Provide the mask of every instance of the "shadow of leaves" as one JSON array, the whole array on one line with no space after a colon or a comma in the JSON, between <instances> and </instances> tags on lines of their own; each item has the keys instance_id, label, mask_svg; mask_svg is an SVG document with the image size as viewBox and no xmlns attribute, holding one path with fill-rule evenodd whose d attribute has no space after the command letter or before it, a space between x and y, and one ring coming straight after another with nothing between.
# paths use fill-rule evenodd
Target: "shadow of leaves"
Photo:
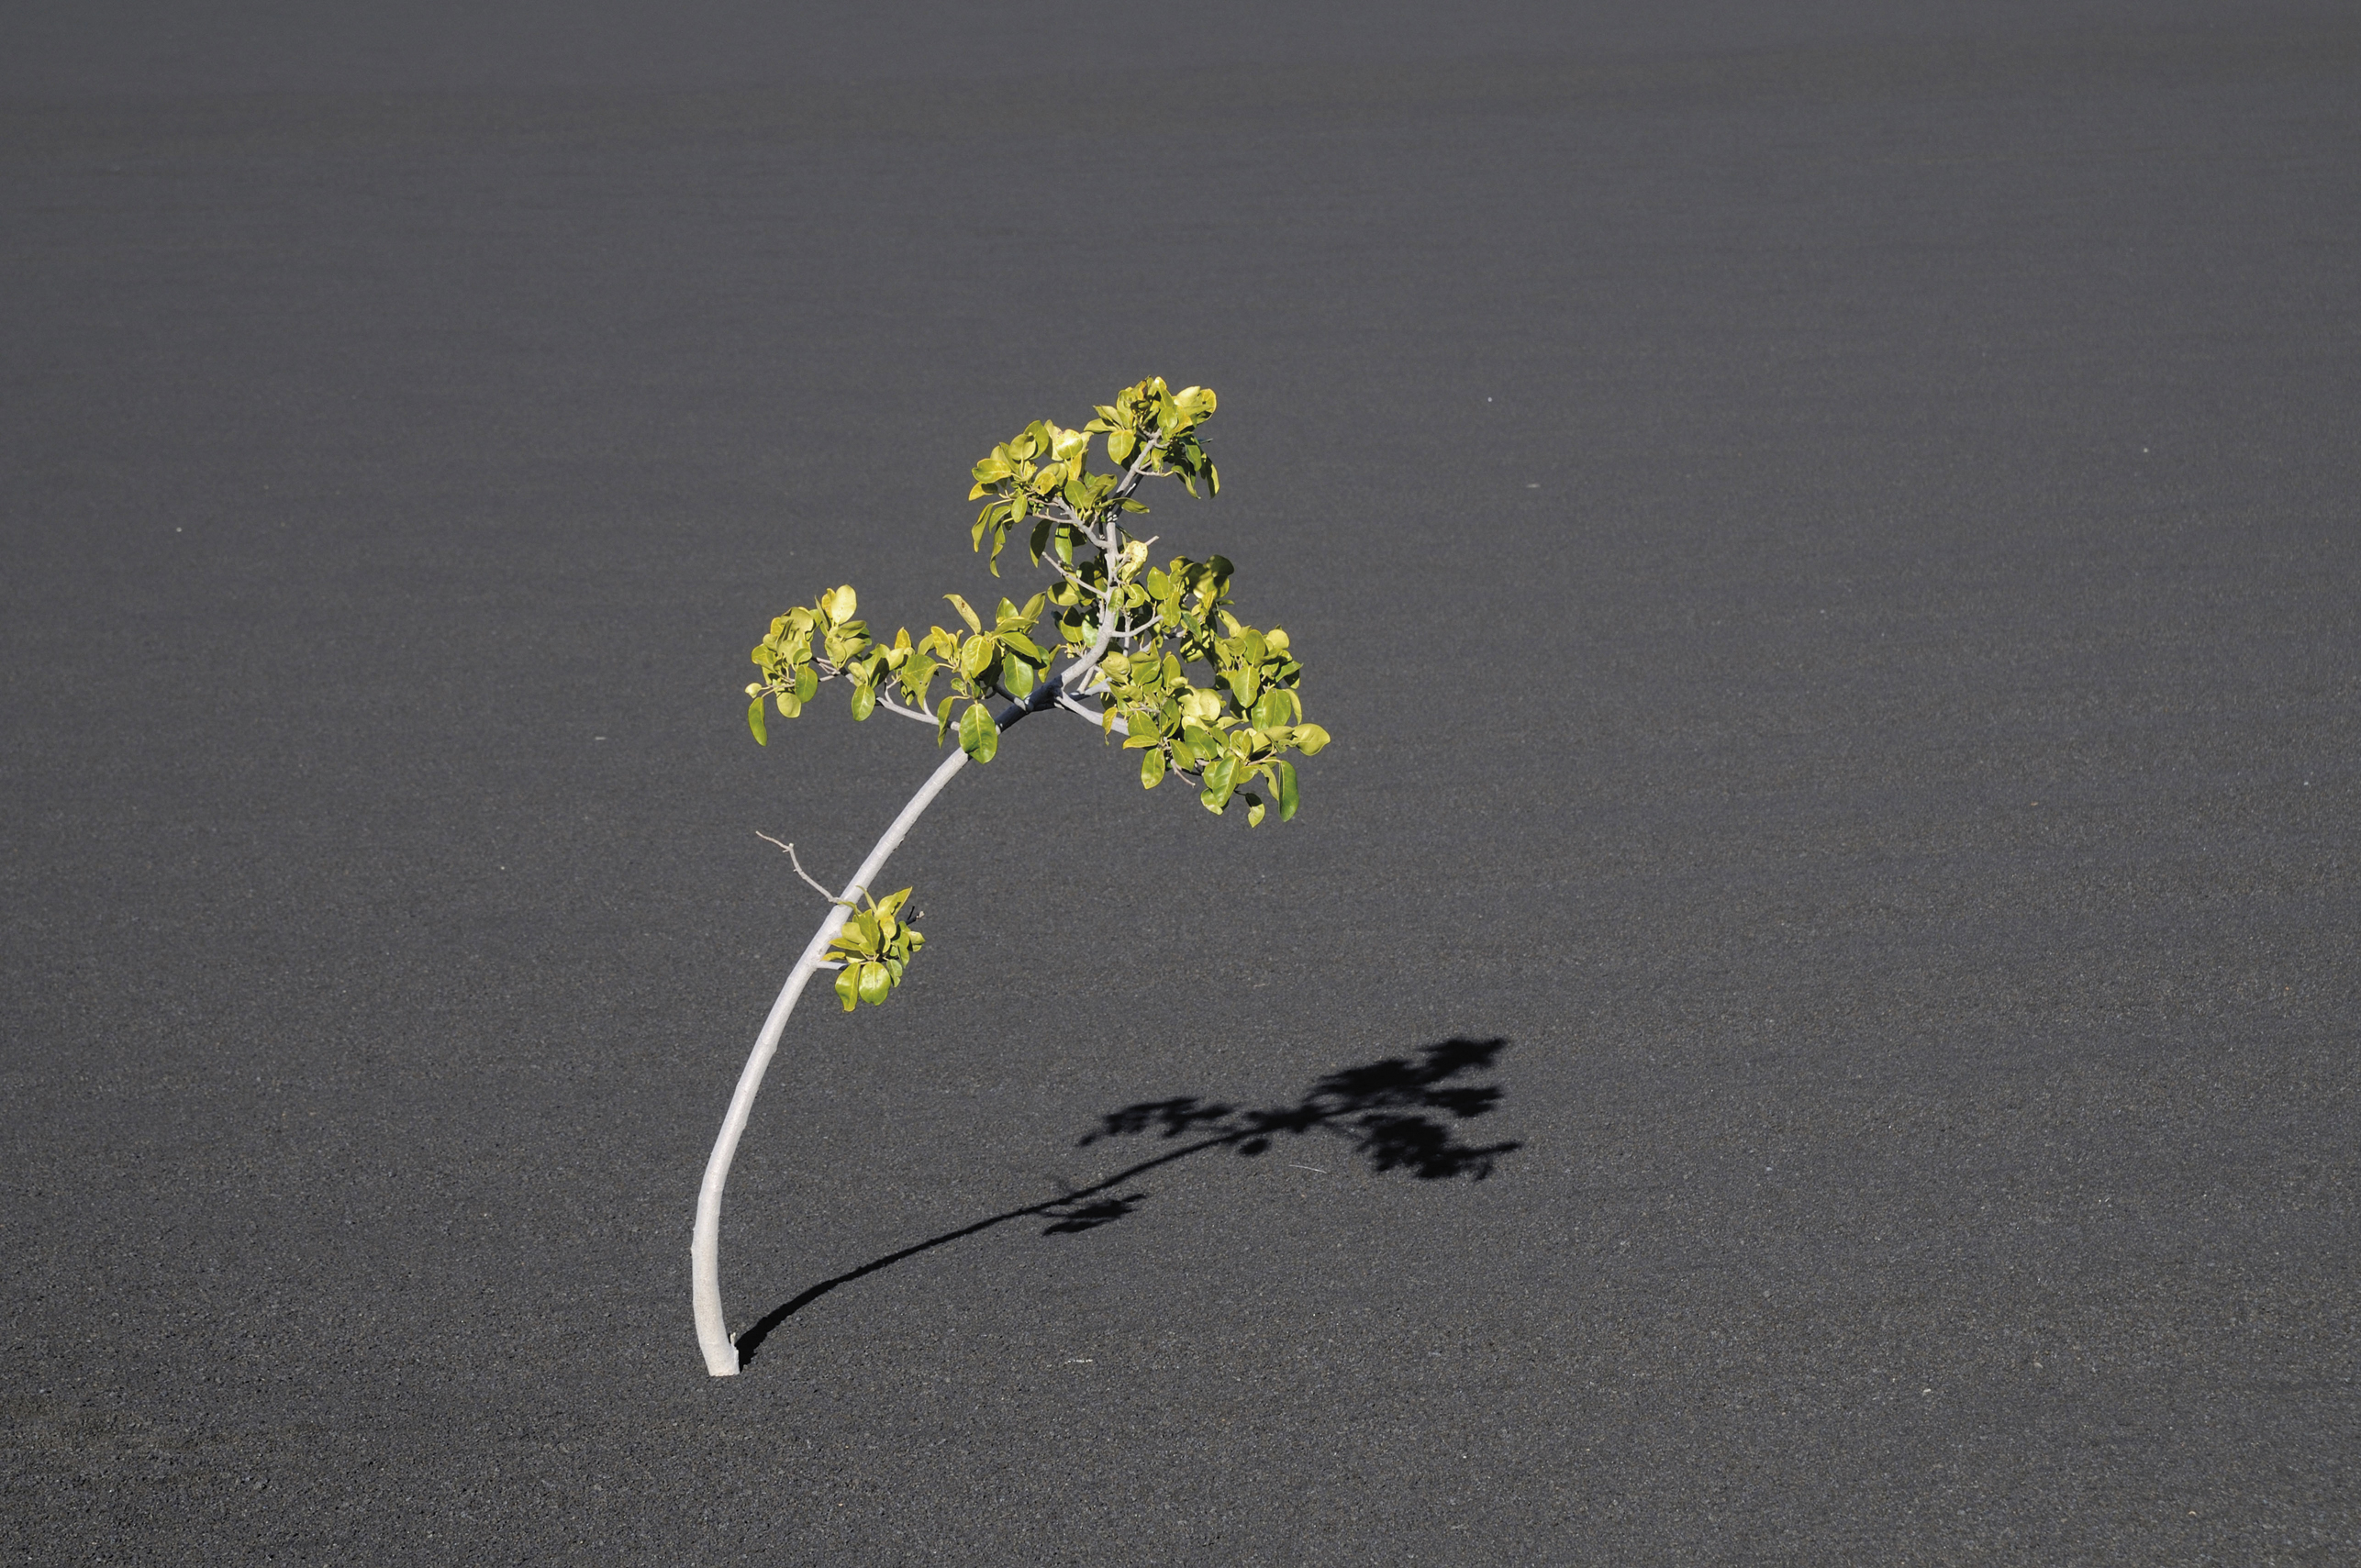
<instances>
[{"instance_id":1,"label":"shadow of leaves","mask_svg":"<svg viewBox=\"0 0 2361 1568\"><path fill-rule=\"evenodd\" d=\"M1481 1118L1496 1107L1503 1093L1499 1085L1456 1083L1464 1075L1490 1068L1508 1043L1503 1040L1455 1039L1425 1048L1411 1058L1391 1057L1330 1073L1292 1105L1247 1110L1190 1097L1142 1102L1108 1114L1080 1144L1143 1134L1203 1140L1197 1147L1229 1145L1249 1158L1267 1151L1274 1139L1319 1132L1341 1138L1376 1171L1407 1170L1421 1179L1487 1178L1499 1157L1520 1147L1514 1140L1485 1145L1462 1144L1452 1123Z\"/></svg>"},{"instance_id":2,"label":"shadow of leaves","mask_svg":"<svg viewBox=\"0 0 2361 1568\"><path fill-rule=\"evenodd\" d=\"M1139 1102L1106 1114L1077 1145L1150 1135L1179 1144L1084 1187L994 1215L889 1253L808 1288L774 1309L735 1339L742 1365L779 1325L825 1294L919 1254L1019 1218L1045 1218L1044 1236L1082 1234L1129 1217L1151 1195L1146 1191L1116 1192L1149 1172L1212 1150L1229 1149L1244 1157L1261 1156L1279 1140L1322 1136L1340 1140L1375 1172L1404 1171L1422 1180L1485 1180L1499 1158L1521 1147L1516 1140L1480 1144L1461 1141L1459 1125L1491 1113L1503 1096L1499 1085L1466 1081L1492 1068L1508 1045L1507 1040L1453 1038L1404 1057L1390 1057L1330 1073L1293 1103L1250 1108L1189 1096Z\"/></svg>"}]
</instances>

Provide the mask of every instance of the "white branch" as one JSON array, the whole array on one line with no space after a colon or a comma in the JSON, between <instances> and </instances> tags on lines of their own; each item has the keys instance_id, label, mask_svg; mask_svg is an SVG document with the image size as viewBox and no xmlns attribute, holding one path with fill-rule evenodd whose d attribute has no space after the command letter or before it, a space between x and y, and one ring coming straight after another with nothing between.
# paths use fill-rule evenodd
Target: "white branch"
<instances>
[{"instance_id":1,"label":"white branch","mask_svg":"<svg viewBox=\"0 0 2361 1568\"><path fill-rule=\"evenodd\" d=\"M764 1074L796 1000L846 920L856 895L872 884L914 824L968 759L964 750L953 750L910 800L870 853L796 964L770 1011L738 1083L700 1185L692 1247L694 1307L699 1342L711 1376L729 1376L739 1372L738 1350L727 1329L718 1281L718 1247L721 1202L728 1173Z\"/></svg>"},{"instance_id":2,"label":"white branch","mask_svg":"<svg viewBox=\"0 0 2361 1568\"><path fill-rule=\"evenodd\" d=\"M1142 440L1138 453L1112 494L1113 497L1119 501L1129 497L1157 451L1162 450L1164 439L1160 435L1153 439Z\"/></svg>"},{"instance_id":3,"label":"white branch","mask_svg":"<svg viewBox=\"0 0 2361 1568\"><path fill-rule=\"evenodd\" d=\"M963 748L947 756L887 828L816 932L782 987L741 1074L700 1184L692 1245L694 1305L700 1347L712 1376L735 1375L740 1369L738 1347L727 1329L718 1281L718 1245L722 1197L729 1168L766 1070L779 1044L786 1021L813 972L832 966L822 958L841 931L857 895L872 884L916 822L969 758ZM1109 562L1108 582L1097 597L1099 624L1091 650L1070 664L1061 678L1059 705L1108 728L1108 718L1074 700L1086 693L1126 615L1118 603L1124 584L1112 570L1123 537L1119 509L1108 515L1103 533L1074 525ZM1118 501L1128 497L1165 445L1161 437L1144 439L1113 493ZM878 703L895 712L933 725L935 717L881 696ZM835 677L841 667L823 658L813 661L824 679ZM826 895L827 890L804 873L796 860L797 873ZM1060 563L1059 570L1079 584L1079 576ZM794 847L763 836L794 856ZM1119 717L1110 727L1130 733ZM1141 634L1139 628L1128 629L1127 641Z\"/></svg>"},{"instance_id":4,"label":"white branch","mask_svg":"<svg viewBox=\"0 0 2361 1568\"><path fill-rule=\"evenodd\" d=\"M1108 720L1103 712L1087 707L1069 695L1062 692L1058 704L1062 708L1086 719L1101 728L1102 733L1111 732L1128 737L1130 733L1127 722L1119 717Z\"/></svg>"},{"instance_id":5,"label":"white branch","mask_svg":"<svg viewBox=\"0 0 2361 1568\"><path fill-rule=\"evenodd\" d=\"M881 694L875 698L879 707L932 727L937 725L937 718L920 709L908 706Z\"/></svg>"}]
</instances>

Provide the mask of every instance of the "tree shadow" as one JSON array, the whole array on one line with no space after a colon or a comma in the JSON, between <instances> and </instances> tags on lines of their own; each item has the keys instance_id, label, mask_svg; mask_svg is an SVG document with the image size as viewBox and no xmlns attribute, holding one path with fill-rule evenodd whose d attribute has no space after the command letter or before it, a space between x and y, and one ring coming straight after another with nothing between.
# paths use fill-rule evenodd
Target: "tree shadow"
<instances>
[{"instance_id":1,"label":"tree shadow","mask_svg":"<svg viewBox=\"0 0 2361 1568\"><path fill-rule=\"evenodd\" d=\"M1498 1085L1464 1081L1492 1067L1509 1041L1457 1038L1422 1048L1411 1058L1392 1057L1329 1073L1293 1104L1248 1109L1191 1096L1133 1104L1105 1115L1077 1146L1151 1134L1181 1144L1086 1186L984 1218L887 1254L803 1290L735 1337L741 1364L751 1361L774 1329L822 1296L911 1257L1020 1218L1047 1218L1042 1236L1082 1234L1126 1218L1151 1195L1146 1191L1116 1192L1147 1173L1212 1150L1228 1149L1251 1159L1267 1152L1276 1140L1317 1133L1340 1139L1375 1172L1406 1171L1421 1180L1486 1179L1498 1159L1521 1146L1516 1140L1480 1145L1460 1141L1455 1125L1494 1110L1504 1093Z\"/></svg>"}]
</instances>

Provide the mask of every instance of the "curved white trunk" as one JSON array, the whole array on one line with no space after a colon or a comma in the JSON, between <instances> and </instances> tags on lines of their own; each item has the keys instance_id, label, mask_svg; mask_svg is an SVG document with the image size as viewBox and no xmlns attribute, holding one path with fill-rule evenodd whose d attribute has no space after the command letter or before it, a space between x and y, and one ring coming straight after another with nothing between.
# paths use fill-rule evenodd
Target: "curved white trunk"
<instances>
[{"instance_id":1,"label":"curved white trunk","mask_svg":"<svg viewBox=\"0 0 2361 1568\"><path fill-rule=\"evenodd\" d=\"M736 1344L727 1329L718 1281L718 1246L721 1201L728 1173L763 1079L796 1002L851 911L845 906L861 894L873 894L875 878L919 817L969 758L956 747L907 805L863 863L795 966L769 1014L742 1072L706 1169L698 1197L692 1249L695 1315L699 1343L711 1375L734 1376L740 1369Z\"/></svg>"}]
</instances>

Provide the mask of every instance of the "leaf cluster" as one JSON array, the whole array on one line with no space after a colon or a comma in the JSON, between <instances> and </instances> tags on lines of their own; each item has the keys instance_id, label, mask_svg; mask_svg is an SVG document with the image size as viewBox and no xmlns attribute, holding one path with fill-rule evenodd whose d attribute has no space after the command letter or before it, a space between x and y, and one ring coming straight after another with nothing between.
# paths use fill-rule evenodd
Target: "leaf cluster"
<instances>
[{"instance_id":1,"label":"leaf cluster","mask_svg":"<svg viewBox=\"0 0 2361 1568\"><path fill-rule=\"evenodd\" d=\"M1125 514L1149 510L1131 495L1141 478L1176 476L1193 496L1199 478L1217 495L1219 476L1198 439L1197 428L1215 413L1218 400L1211 389L1191 386L1174 393L1159 376L1125 389L1077 430L1037 419L974 465L969 500L986 500L970 532L978 550L988 533L992 540L989 564L993 576L1011 530L1031 519L1028 553L1036 566L1049 554L1070 565L1078 547L1099 537ZM1102 436L1115 473L1093 473L1087 466L1093 438Z\"/></svg>"},{"instance_id":2,"label":"leaf cluster","mask_svg":"<svg viewBox=\"0 0 2361 1568\"><path fill-rule=\"evenodd\" d=\"M849 584L821 594L811 606L797 606L774 618L766 636L752 649L750 656L765 678L746 687L749 697L748 724L759 744L768 744L763 711L765 697L773 700L781 717L794 718L816 697L819 682L852 673L852 666L873 647L865 624L856 619L857 595ZM856 680L853 705L855 718L865 718L874 706L874 678L864 683Z\"/></svg>"},{"instance_id":3,"label":"leaf cluster","mask_svg":"<svg viewBox=\"0 0 2361 1568\"><path fill-rule=\"evenodd\" d=\"M859 1001L879 1006L901 984L906 969L926 940L908 917L900 917L913 889L905 888L849 915L826 954L826 960L842 964L833 987L846 1012L852 1011Z\"/></svg>"},{"instance_id":4,"label":"leaf cluster","mask_svg":"<svg viewBox=\"0 0 2361 1568\"><path fill-rule=\"evenodd\" d=\"M980 613L961 595L945 595L965 628L935 626L917 639L902 628L890 643L872 639L865 623L851 618L857 607L856 591L846 585L823 593L810 606L798 606L779 617L749 655L764 678L747 685L749 726L759 743L767 744L766 700L785 717L796 717L823 681L841 678L850 682L852 717L865 721L884 701L908 714L935 720L939 741L956 726L962 745L978 762L988 762L997 751L998 728L986 704L995 697L1022 699L1034 693L1055 655L1034 638L1051 594L1038 592L1023 607L1000 598L988 630ZM937 675L946 675L951 690L930 708L930 689Z\"/></svg>"},{"instance_id":5,"label":"leaf cluster","mask_svg":"<svg viewBox=\"0 0 2361 1568\"><path fill-rule=\"evenodd\" d=\"M1163 634L1154 645L1108 660L1103 722L1109 732L1119 719L1127 728L1126 750L1142 750L1141 784L1153 790L1172 771L1195 778L1205 807L1218 815L1242 794L1250 826L1258 826L1273 803L1285 821L1298 809L1298 784L1288 751L1315 755L1331 739L1322 727L1306 722L1297 683L1302 672L1284 628L1263 630L1243 624L1226 607L1232 565L1217 555L1203 562L1178 557L1126 590ZM1208 679L1192 679L1191 665L1203 666Z\"/></svg>"},{"instance_id":6,"label":"leaf cluster","mask_svg":"<svg viewBox=\"0 0 2361 1568\"><path fill-rule=\"evenodd\" d=\"M1130 537L1124 519L1148 508L1132 495L1143 478L1177 477L1192 495L1200 478L1218 494L1219 473L1202 444L1201 428L1219 406L1210 388L1173 389L1159 376L1124 389L1078 428L1037 418L974 465L970 498L986 502L970 533L978 552L989 535L993 573L1012 528L1030 519L1029 556L1055 580L1021 606L1003 596L989 622L961 595L944 595L963 625L875 641L857 616L857 595L845 584L777 617L751 655L763 678L747 686L749 728L767 745L766 702L783 717L796 717L826 679L846 679L854 718L866 719L881 703L935 724L939 743L955 730L963 748L978 762L997 755L999 722L986 705L995 698L1027 700L1055 677L1065 698L1100 695L1102 729L1142 752L1141 782L1152 789L1175 772L1196 781L1202 804L1219 815L1242 797L1252 827L1275 804L1282 821L1295 815L1300 795L1290 751L1314 755L1330 737L1306 718L1298 684L1302 670L1284 629L1247 627L1229 608L1232 563L1219 556L1147 567L1150 540ZM1116 473L1091 471L1092 447L1102 439ZM1046 644L1039 624L1051 612L1057 638ZM936 676L948 676L949 694L932 697Z\"/></svg>"},{"instance_id":7,"label":"leaf cluster","mask_svg":"<svg viewBox=\"0 0 2361 1568\"><path fill-rule=\"evenodd\" d=\"M1148 564L1153 539L1132 537L1129 521L1148 509L1134 494L1147 479L1176 479L1191 495L1218 494L1219 478L1201 439L1218 403L1211 390L1151 378L1121 391L1076 428L1037 418L974 464L969 499L984 501L970 535L979 554L988 536L993 575L1013 531L1027 525L1028 555L1052 580L1021 606L1004 596L988 617L959 594L945 595L957 624L873 639L851 585L835 587L776 617L750 655L762 678L747 685L747 722L757 741L767 745L766 711L795 718L830 679L848 683L853 717L863 721L880 706L934 726L939 745L953 733L974 762L992 761L1002 725L1037 708L1061 705L1092 718L1140 756L1140 780L1152 790L1173 773L1193 781L1200 802L1218 816L1242 800L1249 827L1260 825L1273 806L1286 821L1300 804L1294 754L1314 755L1330 735L1307 718L1299 685L1304 670L1285 630L1247 626L1230 607L1233 565L1221 556ZM846 959L839 995L882 1001L918 940L894 951L897 925L885 906L874 906L845 928L874 931L878 947ZM1101 444L1111 472L1090 466ZM1015 705L996 716L990 704L1005 699Z\"/></svg>"}]
</instances>

